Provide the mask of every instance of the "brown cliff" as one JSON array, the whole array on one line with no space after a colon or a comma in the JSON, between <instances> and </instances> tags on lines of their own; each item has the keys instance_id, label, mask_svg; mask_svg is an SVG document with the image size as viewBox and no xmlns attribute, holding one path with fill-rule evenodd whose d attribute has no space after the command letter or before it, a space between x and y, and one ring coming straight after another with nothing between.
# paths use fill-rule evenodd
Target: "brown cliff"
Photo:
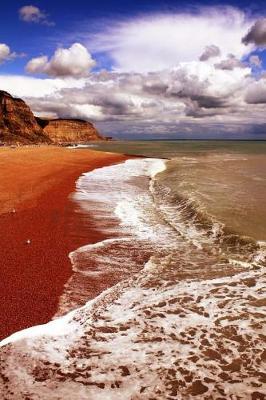
<instances>
[{"instance_id":1,"label":"brown cliff","mask_svg":"<svg viewBox=\"0 0 266 400\"><path fill-rule=\"evenodd\" d=\"M0 90L0 144L27 144L50 143L60 144L65 143L84 143L92 141L106 140L97 130L92 123L78 119L47 119L35 117L27 104L21 99L12 97L9 93Z\"/></svg>"},{"instance_id":2,"label":"brown cliff","mask_svg":"<svg viewBox=\"0 0 266 400\"><path fill-rule=\"evenodd\" d=\"M53 142L58 144L67 143L85 143L90 141L94 141L105 140L99 133L92 123L83 120L77 119L54 119L50 120L36 117L38 124L42 127L44 132Z\"/></svg>"},{"instance_id":3,"label":"brown cliff","mask_svg":"<svg viewBox=\"0 0 266 400\"><path fill-rule=\"evenodd\" d=\"M33 114L28 105L21 99L12 97L10 94L4 91L0 91L0 142L9 144L16 143L24 144L39 143L51 143L50 139L45 135L42 129L37 123Z\"/></svg>"}]
</instances>

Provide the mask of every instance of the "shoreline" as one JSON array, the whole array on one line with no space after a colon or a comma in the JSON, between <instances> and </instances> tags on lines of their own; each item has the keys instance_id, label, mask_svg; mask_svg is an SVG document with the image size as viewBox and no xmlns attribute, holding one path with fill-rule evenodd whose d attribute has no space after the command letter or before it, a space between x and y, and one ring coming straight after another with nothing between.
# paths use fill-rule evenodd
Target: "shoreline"
<instances>
[{"instance_id":1,"label":"shoreline","mask_svg":"<svg viewBox=\"0 0 266 400\"><path fill-rule=\"evenodd\" d=\"M5 233L1 237L0 259L3 260L0 271L0 289L3 305L0 311L0 340L5 338L18 331L36 325L48 322L56 312L59 298L63 291L64 285L72 274L72 267L69 257L69 253L81 246L102 240L106 237L93 226L93 221L89 228L85 223L81 211L77 212L77 206L70 196L75 190L75 183L81 174L100 167L109 165L126 160L127 156L84 149L80 150L46 146L11 149L7 148L0 149L0 165L2 172L0 183L0 230ZM86 221L90 220L92 216L86 214Z\"/></svg>"}]
</instances>

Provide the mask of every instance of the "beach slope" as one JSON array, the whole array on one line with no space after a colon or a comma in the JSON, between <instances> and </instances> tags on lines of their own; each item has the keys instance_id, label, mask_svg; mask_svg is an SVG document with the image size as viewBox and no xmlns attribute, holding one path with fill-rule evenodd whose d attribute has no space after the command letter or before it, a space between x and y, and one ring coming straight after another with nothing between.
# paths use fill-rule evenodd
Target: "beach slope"
<instances>
[{"instance_id":1,"label":"beach slope","mask_svg":"<svg viewBox=\"0 0 266 400\"><path fill-rule=\"evenodd\" d=\"M82 173L103 166L122 161L127 157L122 155L99 152L87 149L71 149L48 146L39 147L5 148L0 149L0 227L1 235L0 258L0 289L2 305L0 309L0 339L22 329L49 321L56 311L59 297L63 290L64 285L71 275L71 265L68 254L80 246L103 239L102 234L94 229L93 224L88 228L88 220L84 223L81 213L77 213L70 195L75 189L75 182Z\"/></svg>"}]
</instances>

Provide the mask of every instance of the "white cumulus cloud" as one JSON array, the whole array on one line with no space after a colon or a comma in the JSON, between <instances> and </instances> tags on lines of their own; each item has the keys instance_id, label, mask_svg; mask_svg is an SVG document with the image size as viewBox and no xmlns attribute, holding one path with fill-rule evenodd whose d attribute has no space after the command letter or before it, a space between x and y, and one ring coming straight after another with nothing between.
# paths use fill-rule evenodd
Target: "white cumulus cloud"
<instances>
[{"instance_id":1,"label":"white cumulus cloud","mask_svg":"<svg viewBox=\"0 0 266 400\"><path fill-rule=\"evenodd\" d=\"M9 46L8 46L5 44L1 43L0 46L0 64L4 62L9 59L10 59L11 53Z\"/></svg>"},{"instance_id":2,"label":"white cumulus cloud","mask_svg":"<svg viewBox=\"0 0 266 400\"><path fill-rule=\"evenodd\" d=\"M0 43L0 64L2 64L7 61L18 57L22 57L26 54L17 54L16 52L12 52L9 46L3 43Z\"/></svg>"},{"instance_id":3,"label":"white cumulus cloud","mask_svg":"<svg viewBox=\"0 0 266 400\"><path fill-rule=\"evenodd\" d=\"M75 43L69 48L61 48L57 49L49 61L48 56L42 56L34 58L27 63L26 68L26 72L34 74L41 73L56 77L83 77L87 75L90 69L94 67L97 64L88 51L84 46L79 43Z\"/></svg>"},{"instance_id":4,"label":"white cumulus cloud","mask_svg":"<svg viewBox=\"0 0 266 400\"><path fill-rule=\"evenodd\" d=\"M216 57L218 57L221 53L219 47L215 45L206 46L206 47L204 51L200 57L200 61L206 61L211 58Z\"/></svg>"},{"instance_id":5,"label":"white cumulus cloud","mask_svg":"<svg viewBox=\"0 0 266 400\"><path fill-rule=\"evenodd\" d=\"M249 58L249 63L254 66L258 68L261 68L262 66L262 61L258 55L251 55Z\"/></svg>"},{"instance_id":6,"label":"white cumulus cloud","mask_svg":"<svg viewBox=\"0 0 266 400\"><path fill-rule=\"evenodd\" d=\"M266 79L264 78L263 78L253 83L247 88L246 99L247 103L252 104L261 104L265 105L266 103Z\"/></svg>"},{"instance_id":7,"label":"white cumulus cloud","mask_svg":"<svg viewBox=\"0 0 266 400\"><path fill-rule=\"evenodd\" d=\"M50 21L48 18L48 14L42 11L37 7L32 5L28 5L21 7L19 10L19 16L22 21L29 23L37 23L45 25L54 25L54 22Z\"/></svg>"},{"instance_id":8,"label":"white cumulus cloud","mask_svg":"<svg viewBox=\"0 0 266 400\"><path fill-rule=\"evenodd\" d=\"M234 56L235 55L229 54L227 58L223 60L222 60L218 63L214 64L217 69L226 70L232 70L236 68L245 68L245 64L243 63Z\"/></svg>"}]
</instances>

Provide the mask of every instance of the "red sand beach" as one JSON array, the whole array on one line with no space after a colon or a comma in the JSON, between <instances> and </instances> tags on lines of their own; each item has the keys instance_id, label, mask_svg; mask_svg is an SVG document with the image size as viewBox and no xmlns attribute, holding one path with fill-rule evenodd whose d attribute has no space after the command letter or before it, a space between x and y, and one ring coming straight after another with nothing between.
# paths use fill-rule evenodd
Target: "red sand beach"
<instances>
[{"instance_id":1,"label":"red sand beach","mask_svg":"<svg viewBox=\"0 0 266 400\"><path fill-rule=\"evenodd\" d=\"M82 173L96 168L125 160L125 156L88 150L80 150L43 146L12 149L8 148L0 149L0 228L1 236L0 259L0 289L1 297L0 320L0 339L22 329L49 321L56 311L59 297L67 280L71 275L72 270L68 254L82 245L95 242L104 239L103 235L92 226L90 230L82 222L82 217L79 213L75 213L75 203L68 197L75 189L75 182ZM26 244L29 238L31 244Z\"/></svg>"}]
</instances>

